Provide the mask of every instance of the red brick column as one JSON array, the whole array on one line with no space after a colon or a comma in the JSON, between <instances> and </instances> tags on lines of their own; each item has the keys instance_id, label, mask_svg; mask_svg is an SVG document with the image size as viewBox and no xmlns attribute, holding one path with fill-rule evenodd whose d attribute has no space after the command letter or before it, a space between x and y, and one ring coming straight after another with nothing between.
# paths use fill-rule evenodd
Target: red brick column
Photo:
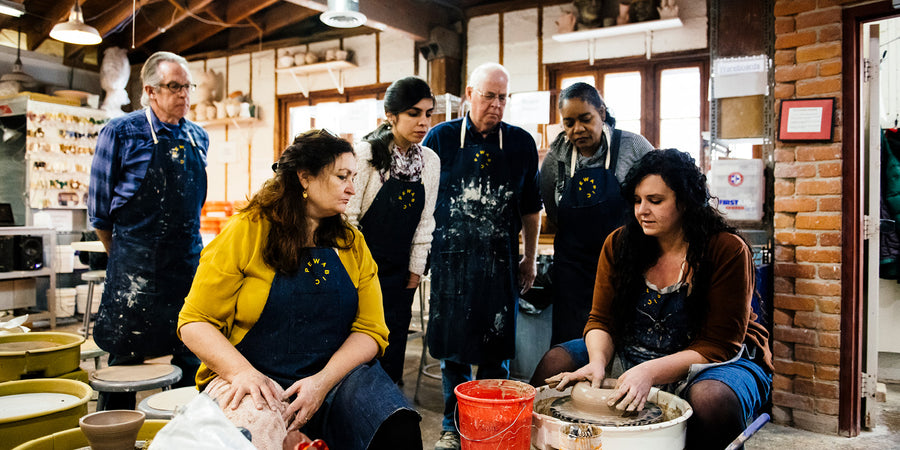
<instances>
[{"instance_id":1,"label":"red brick column","mask_svg":"<svg viewBox=\"0 0 900 450\"><path fill-rule=\"evenodd\" d=\"M782 99L836 97L836 116L833 142L818 144L796 144L777 141L775 145L775 194L774 339L775 373L773 381L773 417L776 422L822 433L838 434L838 411L840 335L841 189L841 82L842 9L845 5L862 2L856 0L775 0L775 53L774 57L776 112Z\"/></svg>"}]
</instances>

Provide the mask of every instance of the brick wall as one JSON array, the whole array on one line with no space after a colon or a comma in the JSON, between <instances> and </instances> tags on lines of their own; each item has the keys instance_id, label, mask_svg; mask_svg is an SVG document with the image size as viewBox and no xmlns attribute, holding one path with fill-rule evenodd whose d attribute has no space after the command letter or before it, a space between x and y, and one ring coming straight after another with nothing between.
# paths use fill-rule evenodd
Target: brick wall
<instances>
[{"instance_id":1,"label":"brick wall","mask_svg":"<svg viewBox=\"0 0 900 450\"><path fill-rule=\"evenodd\" d=\"M776 112L782 99L836 97L834 141L820 144L775 142L775 192L774 341L775 373L773 381L773 418L777 422L816 432L838 434L838 411L840 332L841 193L842 61L842 8L864 2L857 0L776 0L774 8L775 52L774 56Z\"/></svg>"}]
</instances>

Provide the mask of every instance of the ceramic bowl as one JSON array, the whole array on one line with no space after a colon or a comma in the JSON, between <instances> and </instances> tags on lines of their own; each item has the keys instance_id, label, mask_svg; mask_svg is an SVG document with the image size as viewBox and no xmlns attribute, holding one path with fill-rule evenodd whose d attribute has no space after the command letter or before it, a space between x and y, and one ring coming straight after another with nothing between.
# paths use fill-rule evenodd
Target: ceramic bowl
<instances>
[{"instance_id":1,"label":"ceramic bowl","mask_svg":"<svg viewBox=\"0 0 900 450\"><path fill-rule=\"evenodd\" d=\"M107 410L86 415L79 420L79 426L91 445L91 450L120 450L133 448L139 431L145 420L145 415L142 411L126 410Z\"/></svg>"}]
</instances>

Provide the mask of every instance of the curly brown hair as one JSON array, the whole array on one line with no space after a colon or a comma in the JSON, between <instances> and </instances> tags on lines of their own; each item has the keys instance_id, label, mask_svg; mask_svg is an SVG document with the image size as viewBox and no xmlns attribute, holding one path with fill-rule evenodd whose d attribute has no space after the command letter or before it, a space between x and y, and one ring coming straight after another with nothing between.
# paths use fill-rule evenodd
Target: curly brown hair
<instances>
[{"instance_id":1,"label":"curly brown hair","mask_svg":"<svg viewBox=\"0 0 900 450\"><path fill-rule=\"evenodd\" d=\"M271 224L263 252L263 260L280 274L290 275L296 273L309 248L307 237L309 233L306 202L302 195L304 190L299 179L298 172L304 170L315 176L332 164L344 153L354 153L351 144L326 130L311 130L296 137L273 166L276 175L265 182L262 188L255 193L241 212L246 212L255 218L266 218ZM354 238L352 228L340 213L320 220L313 237L313 245L321 247L351 248Z\"/></svg>"}]
</instances>

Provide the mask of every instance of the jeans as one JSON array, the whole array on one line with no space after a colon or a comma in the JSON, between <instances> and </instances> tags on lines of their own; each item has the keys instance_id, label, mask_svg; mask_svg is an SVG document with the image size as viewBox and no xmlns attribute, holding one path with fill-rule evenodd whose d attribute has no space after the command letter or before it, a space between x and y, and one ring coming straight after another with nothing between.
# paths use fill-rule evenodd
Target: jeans
<instances>
[{"instance_id":1,"label":"jeans","mask_svg":"<svg viewBox=\"0 0 900 450\"><path fill-rule=\"evenodd\" d=\"M444 416L442 422L442 430L458 432L455 420L457 401L454 391L456 386L468 381L472 381L472 366L468 364L462 364L447 360L441 360L441 366L444 406ZM500 362L478 364L476 379L509 379L509 359Z\"/></svg>"}]
</instances>

